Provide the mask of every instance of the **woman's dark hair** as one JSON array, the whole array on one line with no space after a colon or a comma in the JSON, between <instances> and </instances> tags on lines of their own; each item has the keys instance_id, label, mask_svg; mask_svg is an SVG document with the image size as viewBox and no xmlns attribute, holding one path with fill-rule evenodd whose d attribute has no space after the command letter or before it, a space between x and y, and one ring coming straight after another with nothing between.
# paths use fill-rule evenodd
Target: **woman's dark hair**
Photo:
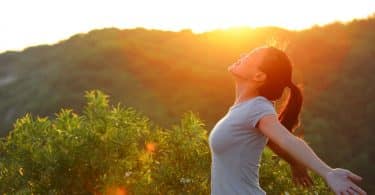
<instances>
[{"instance_id":1,"label":"woman's dark hair","mask_svg":"<svg viewBox=\"0 0 375 195\"><path fill-rule=\"evenodd\" d=\"M280 121L289 131L294 132L294 130L299 124L299 114L301 110L303 99L301 89L292 82L292 64L285 52L281 50L271 46L266 46L261 48L265 53L262 59L259 69L264 72L267 76L265 83L259 88L260 95L263 96L272 101L274 101L281 98L285 87L288 87L290 90L289 96L287 102L281 111L278 117Z\"/></svg>"}]
</instances>

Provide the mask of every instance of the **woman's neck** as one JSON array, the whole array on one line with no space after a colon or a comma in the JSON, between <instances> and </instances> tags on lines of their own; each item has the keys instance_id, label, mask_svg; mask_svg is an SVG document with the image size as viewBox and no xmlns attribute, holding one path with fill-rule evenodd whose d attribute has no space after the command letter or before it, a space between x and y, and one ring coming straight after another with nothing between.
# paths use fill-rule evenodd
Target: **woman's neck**
<instances>
[{"instance_id":1,"label":"woman's neck","mask_svg":"<svg viewBox=\"0 0 375 195\"><path fill-rule=\"evenodd\" d=\"M236 83L235 88L235 98L234 105L238 103L242 102L254 97L259 96L259 94L258 90L254 87L250 85L243 85Z\"/></svg>"}]
</instances>

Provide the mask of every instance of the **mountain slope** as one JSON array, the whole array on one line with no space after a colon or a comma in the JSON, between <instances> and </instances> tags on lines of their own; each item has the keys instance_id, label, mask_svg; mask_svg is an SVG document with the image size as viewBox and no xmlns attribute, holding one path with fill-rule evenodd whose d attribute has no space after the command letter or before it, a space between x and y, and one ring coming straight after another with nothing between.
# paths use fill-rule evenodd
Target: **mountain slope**
<instances>
[{"instance_id":1,"label":"mountain slope","mask_svg":"<svg viewBox=\"0 0 375 195\"><path fill-rule=\"evenodd\" d=\"M373 99L375 98L373 82L374 82L375 63L372 58L375 54L375 17L362 20L355 20L347 24L335 23L324 26L318 26L302 31L288 31L283 29L270 27L252 29L248 28L218 30L195 35L189 30L174 32L142 29L121 29L112 28L93 30L85 34L78 34L52 45L44 45L27 48L21 52L7 52L0 54L0 97L1 131L4 136L12 127L14 120L28 112L35 114L52 116L60 107L71 107L79 111L83 103L83 91L91 89L99 89L110 95L114 102L120 102L143 112L156 122L165 126L177 122L184 112L192 110L198 113L210 130L234 100L234 88L233 83L226 69L228 65L237 60L239 55L265 43L273 38L290 43L286 51L295 65L294 80L304 86L305 100L302 115L302 126L297 131L305 133L305 138L323 159L333 166L348 168L365 178L367 189L375 190L370 184L375 182L375 170L371 165L375 163L375 152L372 146L375 110Z\"/></svg>"}]
</instances>

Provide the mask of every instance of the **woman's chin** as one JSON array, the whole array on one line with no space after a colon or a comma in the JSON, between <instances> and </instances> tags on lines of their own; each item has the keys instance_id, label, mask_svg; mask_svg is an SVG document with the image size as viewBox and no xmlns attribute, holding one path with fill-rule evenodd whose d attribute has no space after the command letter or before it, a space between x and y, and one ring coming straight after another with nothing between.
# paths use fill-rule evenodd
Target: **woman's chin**
<instances>
[{"instance_id":1,"label":"woman's chin","mask_svg":"<svg viewBox=\"0 0 375 195\"><path fill-rule=\"evenodd\" d=\"M233 66L228 66L227 69L228 73L229 71L230 73L233 68Z\"/></svg>"},{"instance_id":2,"label":"woman's chin","mask_svg":"<svg viewBox=\"0 0 375 195\"><path fill-rule=\"evenodd\" d=\"M232 76L230 77L236 78L236 76L233 72L232 69L228 68L228 73Z\"/></svg>"}]
</instances>

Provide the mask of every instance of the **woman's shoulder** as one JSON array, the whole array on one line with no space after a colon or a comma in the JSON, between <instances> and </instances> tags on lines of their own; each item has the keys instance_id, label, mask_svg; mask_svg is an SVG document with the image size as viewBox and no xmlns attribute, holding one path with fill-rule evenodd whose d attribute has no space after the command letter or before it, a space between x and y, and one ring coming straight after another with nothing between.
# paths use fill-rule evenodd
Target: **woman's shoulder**
<instances>
[{"instance_id":1,"label":"woman's shoulder","mask_svg":"<svg viewBox=\"0 0 375 195\"><path fill-rule=\"evenodd\" d=\"M261 96L257 96L247 108L247 117L250 122L251 127L256 127L257 124L259 120L263 117L267 115L273 115L277 116L277 113L273 102L269 100L265 97Z\"/></svg>"},{"instance_id":2,"label":"woman's shoulder","mask_svg":"<svg viewBox=\"0 0 375 195\"><path fill-rule=\"evenodd\" d=\"M254 96L253 103L254 104L266 104L274 106L273 105L275 104L273 103L275 102L271 101L265 97L263 96L256 96L255 98Z\"/></svg>"},{"instance_id":3,"label":"woman's shoulder","mask_svg":"<svg viewBox=\"0 0 375 195\"><path fill-rule=\"evenodd\" d=\"M271 111L275 112L274 102L270 100L263 96L257 96L255 97L254 97L253 101L248 105L247 110L250 112L258 112L267 111Z\"/></svg>"}]
</instances>

